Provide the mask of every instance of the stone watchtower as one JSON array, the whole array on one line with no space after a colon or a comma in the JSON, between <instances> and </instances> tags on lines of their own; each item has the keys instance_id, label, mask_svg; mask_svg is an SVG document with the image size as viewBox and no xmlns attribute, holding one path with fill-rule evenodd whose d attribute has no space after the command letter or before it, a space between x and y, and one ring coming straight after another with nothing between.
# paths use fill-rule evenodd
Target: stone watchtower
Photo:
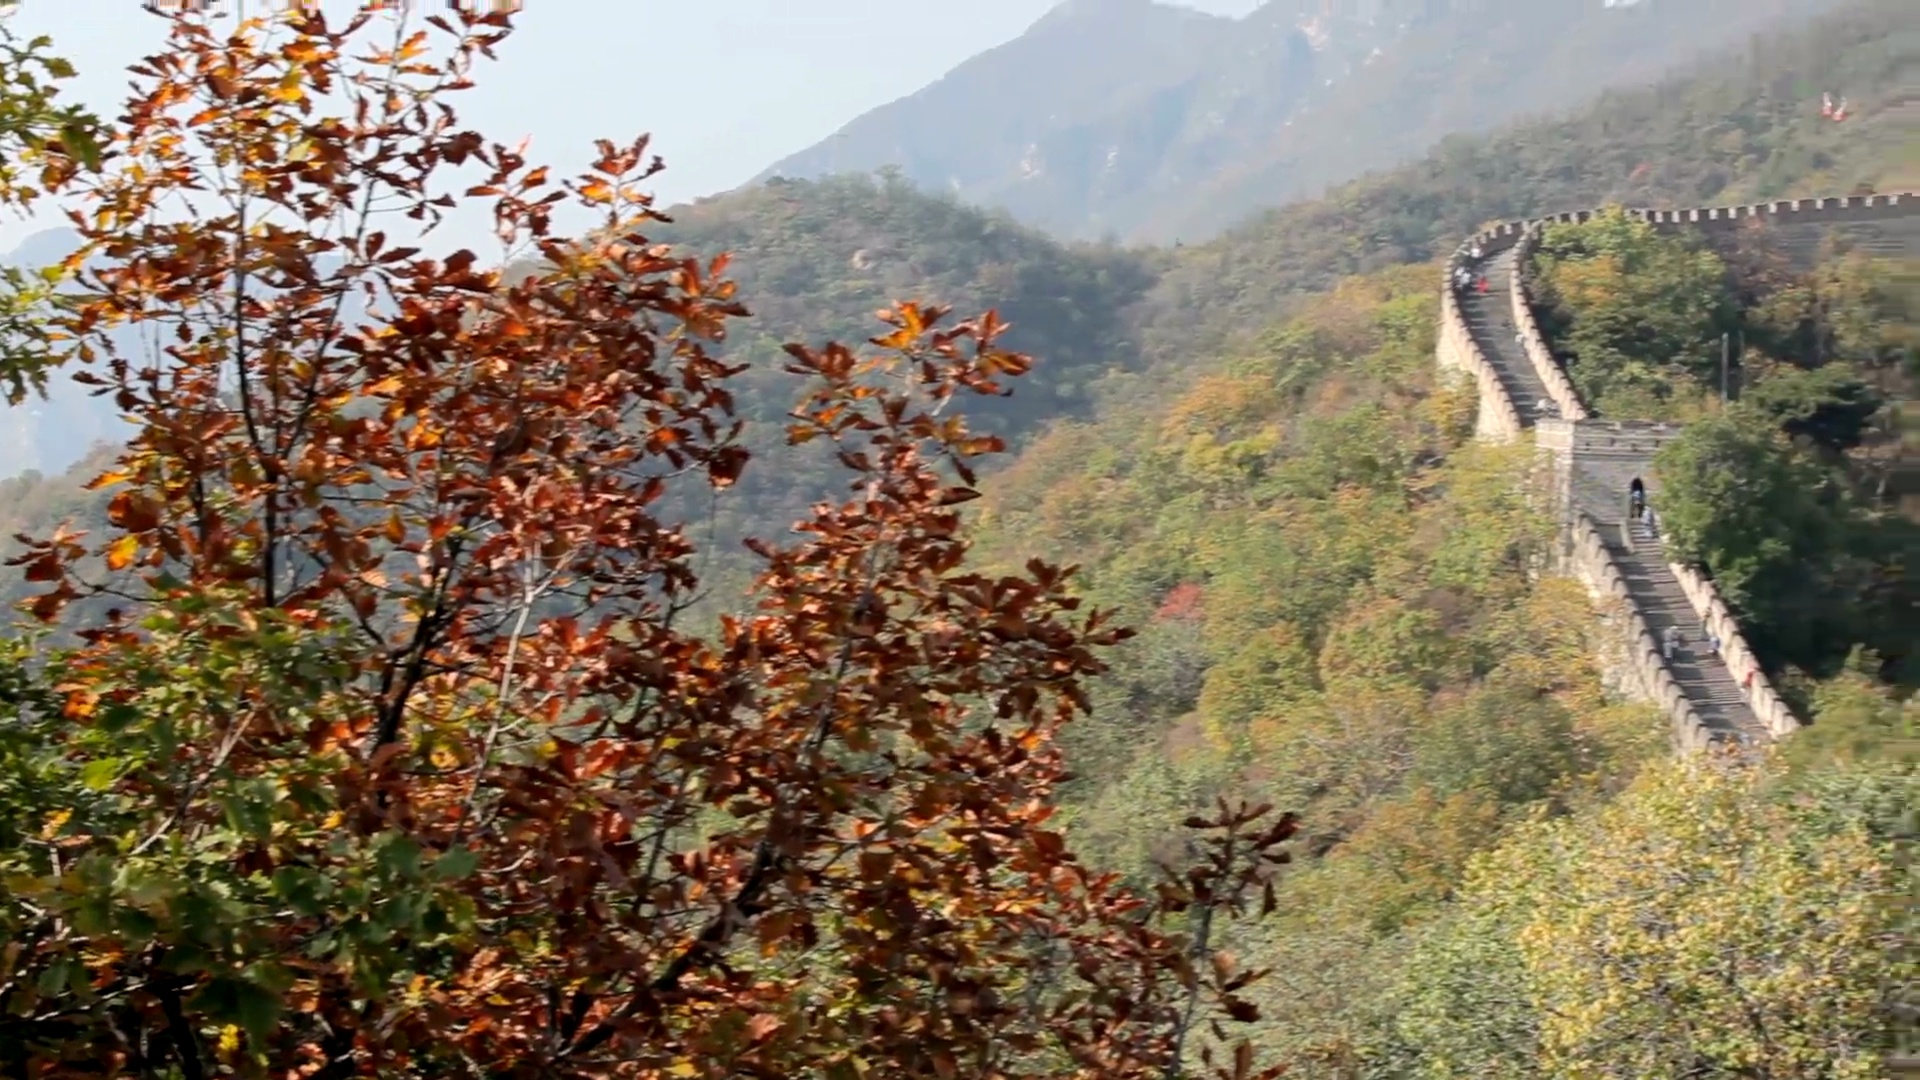
<instances>
[{"instance_id":1,"label":"stone watchtower","mask_svg":"<svg viewBox=\"0 0 1920 1080\"><path fill-rule=\"evenodd\" d=\"M1620 691L1663 705L1675 722L1675 743L1688 748L1723 740L1753 747L1792 730L1798 724L1764 678L1733 617L1698 570L1671 561L1661 531L1631 517L1630 500L1636 481L1657 516L1662 500L1652 461L1660 448L1681 434L1682 426L1661 421L1541 420L1536 426L1536 443L1546 461L1551 502L1559 532L1555 569L1581 580L1597 599L1617 605L1624 648L1603 662L1608 682Z\"/></svg>"},{"instance_id":2,"label":"stone watchtower","mask_svg":"<svg viewBox=\"0 0 1920 1080\"><path fill-rule=\"evenodd\" d=\"M1553 508L1564 539L1577 511L1585 514L1600 530L1609 545L1631 551L1635 536L1628 528L1630 490L1636 480L1640 481L1657 512L1659 484L1651 468L1657 450L1681 434L1681 425L1662 422L1622 420L1549 420L1536 424L1536 444L1548 458Z\"/></svg>"}]
</instances>

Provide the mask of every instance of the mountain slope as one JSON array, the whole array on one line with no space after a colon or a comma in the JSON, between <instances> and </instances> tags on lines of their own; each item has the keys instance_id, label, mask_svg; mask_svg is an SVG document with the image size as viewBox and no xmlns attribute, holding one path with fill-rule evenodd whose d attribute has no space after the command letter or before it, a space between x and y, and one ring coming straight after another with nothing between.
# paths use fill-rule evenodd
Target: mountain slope
<instances>
[{"instance_id":1,"label":"mountain slope","mask_svg":"<svg viewBox=\"0 0 1920 1080\"><path fill-rule=\"evenodd\" d=\"M656 230L656 238L703 257L731 251L728 271L753 315L730 329L719 354L747 366L734 391L747 426L745 441L756 456L734 494L713 510L716 534L728 538L780 531L833 488L841 475L823 440L800 447L785 446L783 421L802 387L785 369L787 342L860 344L883 329L873 314L899 298L952 306L956 321L993 308L1009 326L1002 344L1038 358L1034 370L1011 384L1009 396L966 403L971 428L1000 435L1016 446L1051 421L1086 414L1094 404L1093 388L1111 373L1142 365L1124 315L1156 280L1158 257L1106 247L1063 244L1005 217L916 190L902 180L844 176L814 182L784 181L673 211L674 222Z\"/></svg>"},{"instance_id":2,"label":"mountain slope","mask_svg":"<svg viewBox=\"0 0 1920 1080\"><path fill-rule=\"evenodd\" d=\"M1261 326L1298 291L1324 288L1342 275L1435 257L1442 247L1488 221L1616 202L1637 206L1684 207L1920 186L1920 116L1913 89L1920 84L1920 29L1909 0L1863 0L1796 30L1757 37L1738 53L1723 56L1651 87L1609 92L1587 108L1559 117L1522 123L1491 136L1450 138L1420 161L1348 183L1320 198L1266 212L1205 245L1188 245L1134 315L1143 350L1155 358L1211 346L1215 339L1194 329ZM1855 113L1842 125L1823 120L1801 91L1824 85L1865 87L1851 98Z\"/></svg>"},{"instance_id":3,"label":"mountain slope","mask_svg":"<svg viewBox=\"0 0 1920 1080\"><path fill-rule=\"evenodd\" d=\"M1739 42L1758 30L1832 9L1840 0L1677 0L1607 8L1591 0L1374 0L1338 6L1306 0L1277 0L1234 22L1139 0L1075 0L1058 8L1020 38L971 59L919 93L868 112L819 145L776 163L759 177L805 177L894 166L915 183L1008 211L1057 234L1085 237L1111 234L1160 241L1207 236L1251 211L1321 191L1330 184L1411 158L1449 133L1486 131L1524 115L1573 106L1606 87L1644 83L1708 50Z\"/></svg>"}]
</instances>

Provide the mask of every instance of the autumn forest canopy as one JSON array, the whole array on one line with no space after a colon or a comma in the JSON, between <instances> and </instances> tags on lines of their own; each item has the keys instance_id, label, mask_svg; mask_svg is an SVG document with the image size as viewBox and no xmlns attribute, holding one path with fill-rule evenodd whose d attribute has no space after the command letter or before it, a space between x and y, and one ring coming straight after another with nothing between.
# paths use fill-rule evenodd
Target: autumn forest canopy
<instances>
[{"instance_id":1,"label":"autumn forest canopy","mask_svg":"<svg viewBox=\"0 0 1920 1080\"><path fill-rule=\"evenodd\" d=\"M1603 663L1608 630L1580 583L1544 573L1560 540L1531 447L1475 440L1476 389L1435 366L1441 254L1482 221L1646 192L1688 205L1759 182L1826 194L1904 167L1729 88L1761 77L1729 61L1660 91L1692 120L1626 136L1616 119L1661 109L1632 94L1465 144L1180 249L1068 244L886 174L772 182L662 214L647 139L611 131L582 175L566 178L461 119L462 91L513 64L508 15L313 12L250 21L177 15L112 117L72 106L57 43L0 33L0 198L10 211L69 207L74 254L0 280L0 380L14 411L83 394L120 427L68 474L0 477L8 628L0 633L0 1074L25 1077L972 1078L1039 1080L1878 1078L1914 1046L1919 620L1908 564L1920 545L1911 403L1920 367L1915 261L1836 234L1807 253L1759 230L1711 241L1609 214L1548 230L1526 273L1544 333L1595 413L1685 422L1658 462L1674 550L1710 572L1806 729L1758 759L1673 757L1664 715L1623 695ZM1824 70L1882 66L1898 6L1868 0L1754 49ZM483 207L507 256L426 253L446 212ZM1622 185L1594 165L1638 137L1665 147L1659 175ZM1737 386L1722 394L1722 340L1739 341ZM555 230L563 206L594 216L577 236Z\"/></svg>"}]
</instances>

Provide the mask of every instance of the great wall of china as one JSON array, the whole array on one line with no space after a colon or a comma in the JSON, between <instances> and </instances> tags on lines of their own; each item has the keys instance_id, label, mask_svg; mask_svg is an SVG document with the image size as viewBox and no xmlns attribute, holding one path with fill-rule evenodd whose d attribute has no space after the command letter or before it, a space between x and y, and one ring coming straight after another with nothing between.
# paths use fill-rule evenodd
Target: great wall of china
<instances>
[{"instance_id":1,"label":"great wall of china","mask_svg":"<svg viewBox=\"0 0 1920 1080\"><path fill-rule=\"evenodd\" d=\"M1465 239L1447 260L1436 351L1440 366L1465 373L1478 386L1477 436L1486 440L1513 441L1531 435L1548 462L1561 538L1556 569L1583 582L1595 598L1613 644L1604 665L1616 690L1659 706L1669 718L1676 748L1695 751L1718 743L1755 747L1792 733L1802 723L1778 695L1713 584L1699 569L1669 560L1661 539L1628 515L1628 487L1638 477L1657 506L1660 481L1652 472L1652 455L1681 430L1677 425L1592 416L1542 338L1520 272L1547 224L1584 221L1599 211L1581 210L1534 220L1500 223ZM1658 228L1716 233L1757 226L1765 228L1772 245L1804 261L1836 230L1870 253L1911 256L1920 251L1920 194L1904 193L1673 211L1628 210ZM1456 289L1455 274L1478 245L1489 290ZM1669 662L1657 644L1667 627L1677 627L1688 641ZM1718 652L1700 640L1703 627L1720 639Z\"/></svg>"}]
</instances>

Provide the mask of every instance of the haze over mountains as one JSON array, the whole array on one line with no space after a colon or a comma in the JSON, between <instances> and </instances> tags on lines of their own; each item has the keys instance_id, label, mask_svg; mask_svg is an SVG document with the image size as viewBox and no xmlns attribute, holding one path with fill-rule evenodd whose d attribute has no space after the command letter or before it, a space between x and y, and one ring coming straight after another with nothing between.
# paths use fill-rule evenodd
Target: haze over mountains
<instances>
[{"instance_id":1,"label":"haze over mountains","mask_svg":"<svg viewBox=\"0 0 1920 1080\"><path fill-rule=\"evenodd\" d=\"M1753 33L1838 7L1836 0L1664 0L1656 5L1608 6L1597 0L1274 0L1237 21L1143 0L1068 0L1014 41L975 57L913 95L874 109L814 147L776 163L760 177L809 177L893 166L919 185L997 208L1060 235L1157 241L1202 239L1258 208L1318 194L1330 184L1414 157L1448 134L1484 132L1519 117L1572 107L1608 87L1642 84L1705 53L1743 42Z\"/></svg>"}]
</instances>

